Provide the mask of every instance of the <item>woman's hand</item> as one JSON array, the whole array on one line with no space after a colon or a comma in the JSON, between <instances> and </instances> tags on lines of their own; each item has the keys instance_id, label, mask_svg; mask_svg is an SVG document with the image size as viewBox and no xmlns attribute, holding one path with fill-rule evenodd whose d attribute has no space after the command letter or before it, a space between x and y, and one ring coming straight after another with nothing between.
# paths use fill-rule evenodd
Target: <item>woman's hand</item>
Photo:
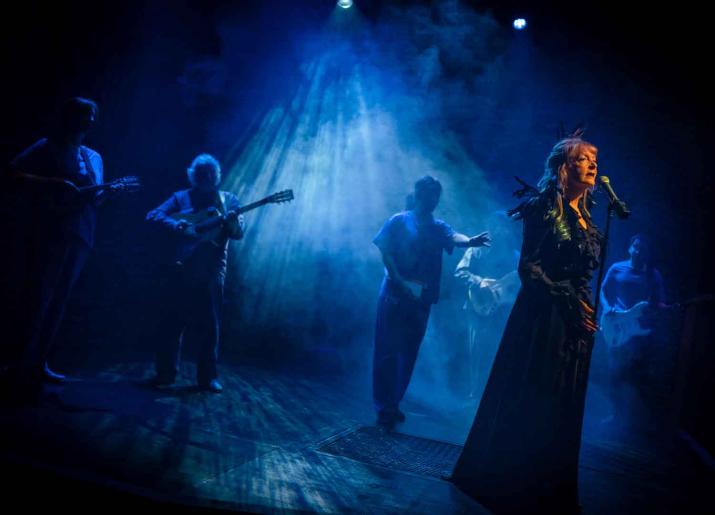
<instances>
[{"instance_id":1,"label":"woman's hand","mask_svg":"<svg viewBox=\"0 0 715 515\"><path fill-rule=\"evenodd\" d=\"M568 281L561 281L553 284L551 288L551 294L554 295L562 311L564 319L568 325L577 330L584 331L590 335L594 333L599 329L594 319L594 308L587 302L579 298L577 293Z\"/></svg>"},{"instance_id":2,"label":"woman's hand","mask_svg":"<svg viewBox=\"0 0 715 515\"><path fill-rule=\"evenodd\" d=\"M593 334L598 330L598 326L596 324L594 320L594 309L586 302L580 299L579 298L579 303L581 310L581 327L586 330L589 334Z\"/></svg>"}]
</instances>

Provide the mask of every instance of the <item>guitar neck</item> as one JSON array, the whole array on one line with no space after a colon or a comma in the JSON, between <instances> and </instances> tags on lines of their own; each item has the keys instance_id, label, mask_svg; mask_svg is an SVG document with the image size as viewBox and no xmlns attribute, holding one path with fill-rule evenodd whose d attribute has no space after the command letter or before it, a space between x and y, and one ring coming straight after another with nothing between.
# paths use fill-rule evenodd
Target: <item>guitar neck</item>
<instances>
[{"instance_id":1,"label":"guitar neck","mask_svg":"<svg viewBox=\"0 0 715 515\"><path fill-rule=\"evenodd\" d=\"M103 190L111 186L113 184L109 183L105 183L91 186L87 186L79 188L79 192L82 194L85 194Z\"/></svg>"},{"instance_id":2,"label":"guitar neck","mask_svg":"<svg viewBox=\"0 0 715 515\"><path fill-rule=\"evenodd\" d=\"M241 207L234 211L238 214L242 214L262 206L271 202L270 198L265 198L260 200L246 205Z\"/></svg>"},{"instance_id":3,"label":"guitar neck","mask_svg":"<svg viewBox=\"0 0 715 515\"><path fill-rule=\"evenodd\" d=\"M195 225L197 232L204 232L220 226L225 222L226 215L220 215L205 220ZM252 210L266 204L271 203L270 197L268 197L244 206L240 206L237 210L231 210L237 214L241 214Z\"/></svg>"},{"instance_id":4,"label":"guitar neck","mask_svg":"<svg viewBox=\"0 0 715 515\"><path fill-rule=\"evenodd\" d=\"M44 184L56 184L69 181L61 177L50 177L22 172L16 171L10 176L13 178L31 183ZM112 183L104 183L102 184L82 187L78 188L80 193L91 192L100 190L109 187Z\"/></svg>"}]
</instances>

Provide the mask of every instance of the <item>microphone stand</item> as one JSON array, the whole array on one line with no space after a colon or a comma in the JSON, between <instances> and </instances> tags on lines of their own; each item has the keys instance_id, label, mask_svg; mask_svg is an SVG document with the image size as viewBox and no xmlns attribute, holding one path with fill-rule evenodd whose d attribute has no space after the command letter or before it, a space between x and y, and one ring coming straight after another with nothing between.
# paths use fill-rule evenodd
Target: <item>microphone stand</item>
<instances>
[{"instance_id":1,"label":"microphone stand","mask_svg":"<svg viewBox=\"0 0 715 515\"><path fill-rule=\"evenodd\" d=\"M600 304L600 296L604 272L608 243L611 221L614 209L612 202L609 202L605 229L604 234L604 243L601 252L597 282L595 302L594 306L593 321L598 328L598 312Z\"/></svg>"},{"instance_id":2,"label":"microphone stand","mask_svg":"<svg viewBox=\"0 0 715 515\"><path fill-rule=\"evenodd\" d=\"M606 224L604 235L604 241L601 252L597 282L595 303L594 306L593 321L598 327L598 312L600 304L601 291L607 252L610 229L611 220L615 212L621 220L627 218L630 213L624 202L619 200L613 201L609 199Z\"/></svg>"}]
</instances>

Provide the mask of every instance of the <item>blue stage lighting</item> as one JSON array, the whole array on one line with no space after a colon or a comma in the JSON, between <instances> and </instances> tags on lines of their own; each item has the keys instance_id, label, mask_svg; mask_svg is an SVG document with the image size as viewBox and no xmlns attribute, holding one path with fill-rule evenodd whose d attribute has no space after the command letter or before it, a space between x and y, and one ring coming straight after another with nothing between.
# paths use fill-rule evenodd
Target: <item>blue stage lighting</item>
<instances>
[{"instance_id":1,"label":"blue stage lighting","mask_svg":"<svg viewBox=\"0 0 715 515\"><path fill-rule=\"evenodd\" d=\"M522 18L518 18L513 21L513 27L518 30L521 30L525 28L527 24L526 20Z\"/></svg>"},{"instance_id":2,"label":"blue stage lighting","mask_svg":"<svg viewBox=\"0 0 715 515\"><path fill-rule=\"evenodd\" d=\"M338 6L344 8L342 9L347 9L351 7L353 5L353 1L351 0L338 0L337 3Z\"/></svg>"}]
</instances>

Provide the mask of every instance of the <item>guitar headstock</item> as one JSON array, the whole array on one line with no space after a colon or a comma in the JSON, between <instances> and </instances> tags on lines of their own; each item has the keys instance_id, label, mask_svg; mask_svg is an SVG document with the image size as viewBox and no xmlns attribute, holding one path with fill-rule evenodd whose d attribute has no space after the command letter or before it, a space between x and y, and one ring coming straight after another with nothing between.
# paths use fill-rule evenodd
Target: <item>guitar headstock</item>
<instances>
[{"instance_id":1,"label":"guitar headstock","mask_svg":"<svg viewBox=\"0 0 715 515\"><path fill-rule=\"evenodd\" d=\"M292 189L283 190L272 195L268 197L268 201L272 203L280 203L292 201L294 197Z\"/></svg>"},{"instance_id":2,"label":"guitar headstock","mask_svg":"<svg viewBox=\"0 0 715 515\"><path fill-rule=\"evenodd\" d=\"M139 178L135 176L126 176L114 180L110 183L110 187L112 191L136 191L141 188L141 184Z\"/></svg>"}]
</instances>

